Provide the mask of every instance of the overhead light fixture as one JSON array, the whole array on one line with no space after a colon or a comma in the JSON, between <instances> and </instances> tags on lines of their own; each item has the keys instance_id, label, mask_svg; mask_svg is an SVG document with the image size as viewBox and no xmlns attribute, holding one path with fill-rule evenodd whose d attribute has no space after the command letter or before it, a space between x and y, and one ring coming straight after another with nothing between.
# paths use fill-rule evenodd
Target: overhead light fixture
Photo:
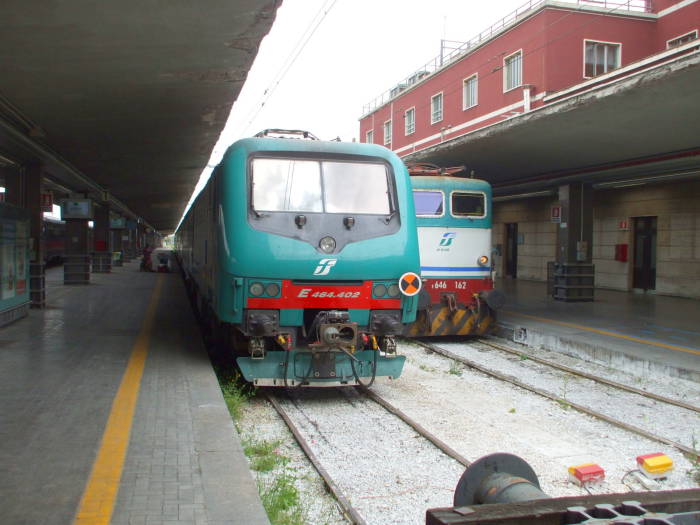
<instances>
[{"instance_id":1,"label":"overhead light fixture","mask_svg":"<svg viewBox=\"0 0 700 525\"><path fill-rule=\"evenodd\" d=\"M632 179L610 181L593 184L593 189L620 188L639 186L650 183L662 182L670 180L675 180L693 178L700 176L700 170L680 172L655 176L643 177Z\"/></svg>"},{"instance_id":2,"label":"overhead light fixture","mask_svg":"<svg viewBox=\"0 0 700 525\"><path fill-rule=\"evenodd\" d=\"M555 190L545 190L541 191L531 192L525 193L493 197L493 202L500 202L520 199L542 197L551 196L556 194Z\"/></svg>"},{"instance_id":3,"label":"overhead light fixture","mask_svg":"<svg viewBox=\"0 0 700 525\"><path fill-rule=\"evenodd\" d=\"M0 154L0 166L6 167L10 166L15 167L19 167L20 163L2 154Z\"/></svg>"}]
</instances>

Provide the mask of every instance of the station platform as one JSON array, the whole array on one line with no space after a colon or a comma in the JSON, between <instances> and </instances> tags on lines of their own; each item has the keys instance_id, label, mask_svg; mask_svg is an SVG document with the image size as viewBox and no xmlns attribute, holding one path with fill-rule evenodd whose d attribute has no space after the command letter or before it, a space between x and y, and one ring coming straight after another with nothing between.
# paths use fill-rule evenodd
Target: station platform
<instances>
[{"instance_id":1,"label":"station platform","mask_svg":"<svg viewBox=\"0 0 700 525\"><path fill-rule=\"evenodd\" d=\"M594 302L566 302L555 300L548 296L546 283L520 280L502 279L495 283L506 294L506 305L498 313L498 335L529 345L578 356L641 374L659 373L700 382L700 300L597 289Z\"/></svg>"},{"instance_id":2,"label":"station platform","mask_svg":"<svg viewBox=\"0 0 700 525\"><path fill-rule=\"evenodd\" d=\"M0 329L0 459L2 465L0 523L7 524L213 524L269 524L236 433L200 336L179 274L139 273L139 262L131 262L106 274L93 274L89 285L64 286L62 267L47 270L47 309L31 311L28 317Z\"/></svg>"}]
</instances>

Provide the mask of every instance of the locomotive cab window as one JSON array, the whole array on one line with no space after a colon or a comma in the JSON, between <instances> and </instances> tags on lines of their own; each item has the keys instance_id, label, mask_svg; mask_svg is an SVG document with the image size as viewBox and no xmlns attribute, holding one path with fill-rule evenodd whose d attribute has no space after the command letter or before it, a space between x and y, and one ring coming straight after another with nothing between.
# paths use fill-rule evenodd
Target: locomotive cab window
<instances>
[{"instance_id":1,"label":"locomotive cab window","mask_svg":"<svg viewBox=\"0 0 700 525\"><path fill-rule=\"evenodd\" d=\"M367 162L351 162L297 159L255 158L252 163L252 207L257 212L318 212L316 213L387 215L393 211L387 168L384 164Z\"/></svg>"},{"instance_id":2,"label":"locomotive cab window","mask_svg":"<svg viewBox=\"0 0 700 525\"><path fill-rule=\"evenodd\" d=\"M444 215L444 196L441 191L433 190L414 190L413 194L416 216L421 217L440 217Z\"/></svg>"},{"instance_id":3,"label":"locomotive cab window","mask_svg":"<svg viewBox=\"0 0 700 525\"><path fill-rule=\"evenodd\" d=\"M486 216L485 197L484 193L462 192L453 192L451 195L451 213L453 217L482 218Z\"/></svg>"}]
</instances>

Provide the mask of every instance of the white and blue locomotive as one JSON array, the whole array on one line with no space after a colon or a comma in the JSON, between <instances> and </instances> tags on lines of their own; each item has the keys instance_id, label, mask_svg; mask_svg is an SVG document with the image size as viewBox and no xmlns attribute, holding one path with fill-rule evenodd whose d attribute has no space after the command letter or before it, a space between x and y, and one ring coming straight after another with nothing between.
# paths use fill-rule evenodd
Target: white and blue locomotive
<instances>
[{"instance_id":1,"label":"white and blue locomotive","mask_svg":"<svg viewBox=\"0 0 700 525\"><path fill-rule=\"evenodd\" d=\"M504 295L494 287L491 259L492 233L492 192L489 183L478 179L454 176L465 168L442 168L429 164L414 164L409 167L415 205L423 286L419 298L419 310L416 322L409 326L405 333L412 336L483 335L494 326L495 311L504 304Z\"/></svg>"}]
</instances>

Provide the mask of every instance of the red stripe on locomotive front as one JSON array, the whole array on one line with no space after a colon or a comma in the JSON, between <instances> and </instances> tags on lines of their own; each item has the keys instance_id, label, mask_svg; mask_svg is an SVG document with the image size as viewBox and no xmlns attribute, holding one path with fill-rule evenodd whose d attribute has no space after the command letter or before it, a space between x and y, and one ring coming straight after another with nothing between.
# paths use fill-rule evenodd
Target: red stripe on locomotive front
<instances>
[{"instance_id":1,"label":"red stripe on locomotive front","mask_svg":"<svg viewBox=\"0 0 700 525\"><path fill-rule=\"evenodd\" d=\"M254 297L247 298L247 308L254 309L370 309L401 309L401 298L392 299L388 298L378 299L372 297L373 281L365 281L360 285L302 284L296 284L286 279L282 284L281 297L276 298Z\"/></svg>"},{"instance_id":2,"label":"red stripe on locomotive front","mask_svg":"<svg viewBox=\"0 0 700 525\"><path fill-rule=\"evenodd\" d=\"M488 278L457 279L453 278L435 278L431 277L423 280L423 289L427 291L431 300L431 304L436 304L441 302L442 295L446 293L450 293L455 295L458 302L467 305L471 304L474 300L474 295L482 291L493 289L493 283L492 279Z\"/></svg>"}]
</instances>

